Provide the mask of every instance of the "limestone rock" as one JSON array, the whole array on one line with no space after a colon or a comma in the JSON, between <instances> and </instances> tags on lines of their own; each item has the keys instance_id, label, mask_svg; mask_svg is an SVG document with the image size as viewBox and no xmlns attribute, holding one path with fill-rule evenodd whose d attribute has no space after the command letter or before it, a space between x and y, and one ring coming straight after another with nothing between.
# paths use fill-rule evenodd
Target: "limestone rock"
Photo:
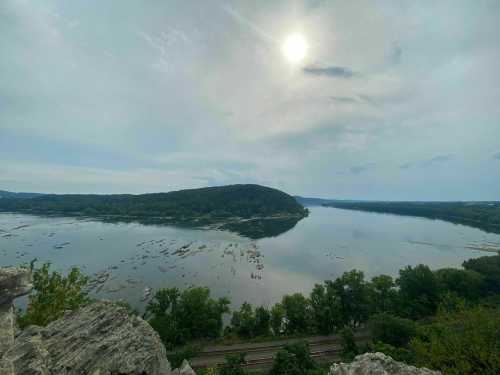
<instances>
[{"instance_id":1,"label":"limestone rock","mask_svg":"<svg viewBox=\"0 0 500 375\"><path fill-rule=\"evenodd\" d=\"M125 309L111 302L101 301L89 305L75 312L68 312L60 319L43 328L32 326L22 332L16 339L14 345L3 355L3 360L12 364L15 374L46 374L63 375L79 374L102 375L122 374L169 375L171 372L164 348L157 333L141 318L129 315Z\"/></svg>"},{"instance_id":2,"label":"limestone rock","mask_svg":"<svg viewBox=\"0 0 500 375\"><path fill-rule=\"evenodd\" d=\"M31 274L30 270L22 268L0 268L0 375L3 373L7 373L5 369L9 367L8 365L2 363L1 358L4 352L14 343L15 325L15 317L12 302L16 297L29 293L32 287L31 280Z\"/></svg>"},{"instance_id":3,"label":"limestone rock","mask_svg":"<svg viewBox=\"0 0 500 375\"><path fill-rule=\"evenodd\" d=\"M23 268L5 267L0 269L0 306L6 305L10 305L14 298L24 295L30 292L32 288L31 279L31 273L29 269Z\"/></svg>"},{"instance_id":4,"label":"limestone rock","mask_svg":"<svg viewBox=\"0 0 500 375\"><path fill-rule=\"evenodd\" d=\"M172 371L172 375L196 375L195 371L192 369L188 361L184 359L180 367Z\"/></svg>"},{"instance_id":5,"label":"limestone rock","mask_svg":"<svg viewBox=\"0 0 500 375\"><path fill-rule=\"evenodd\" d=\"M426 368L417 368L394 360L389 356L387 356L382 353L365 353L356 357L352 363L344 364L346 363L334 364L330 369L329 375L438 375L442 373L438 371L433 371Z\"/></svg>"}]
</instances>

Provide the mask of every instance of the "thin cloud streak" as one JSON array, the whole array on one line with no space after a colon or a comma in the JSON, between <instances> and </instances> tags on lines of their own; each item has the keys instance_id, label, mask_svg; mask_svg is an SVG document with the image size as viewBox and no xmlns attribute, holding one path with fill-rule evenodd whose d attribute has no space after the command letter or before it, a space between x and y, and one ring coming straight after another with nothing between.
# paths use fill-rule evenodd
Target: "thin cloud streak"
<instances>
[{"instance_id":1,"label":"thin cloud streak","mask_svg":"<svg viewBox=\"0 0 500 375\"><path fill-rule=\"evenodd\" d=\"M302 69L305 74L317 76L325 76L329 77L344 78L346 79L354 77L356 74L350 68L337 66L328 66L324 67L312 65L313 66L307 66Z\"/></svg>"}]
</instances>

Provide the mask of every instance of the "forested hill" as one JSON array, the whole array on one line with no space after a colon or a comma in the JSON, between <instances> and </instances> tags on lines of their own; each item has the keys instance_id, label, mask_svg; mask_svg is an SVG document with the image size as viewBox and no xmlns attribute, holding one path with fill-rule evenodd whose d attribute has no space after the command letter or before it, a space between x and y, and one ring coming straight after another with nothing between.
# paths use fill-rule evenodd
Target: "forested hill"
<instances>
[{"instance_id":1,"label":"forested hill","mask_svg":"<svg viewBox=\"0 0 500 375\"><path fill-rule=\"evenodd\" d=\"M489 232L500 233L500 202L397 202L375 201L334 201L323 205L326 206L355 210L411 216L415 216L442 220L478 228Z\"/></svg>"},{"instance_id":2,"label":"forested hill","mask_svg":"<svg viewBox=\"0 0 500 375\"><path fill-rule=\"evenodd\" d=\"M47 194L32 198L13 198L0 200L0 211L9 212L19 212L49 215L86 216L105 218L109 220L138 220L144 222L158 222L178 224L201 225L207 225L217 223L234 224L243 221L262 219L288 219L293 218L297 221L307 215L307 210L302 206L291 196L279 190L258 185L252 185L248 184L183 190L164 193L157 193L136 195L124 194L102 195L64 194L63 195ZM238 232L238 228L230 227Z\"/></svg>"},{"instance_id":3,"label":"forested hill","mask_svg":"<svg viewBox=\"0 0 500 375\"><path fill-rule=\"evenodd\" d=\"M13 192L2 190L0 190L0 199L4 199L23 198L30 198L37 197L42 195L44 194L36 193L17 192Z\"/></svg>"}]
</instances>

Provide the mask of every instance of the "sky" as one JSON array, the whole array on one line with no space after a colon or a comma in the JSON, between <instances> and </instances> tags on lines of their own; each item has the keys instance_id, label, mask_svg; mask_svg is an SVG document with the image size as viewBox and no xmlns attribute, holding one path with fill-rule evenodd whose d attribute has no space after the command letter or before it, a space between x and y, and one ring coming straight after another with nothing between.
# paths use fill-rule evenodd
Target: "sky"
<instances>
[{"instance_id":1,"label":"sky","mask_svg":"<svg viewBox=\"0 0 500 375\"><path fill-rule=\"evenodd\" d=\"M261 1L207 1L1 0L0 5L0 190L64 193L144 193L240 183L255 183L275 187L291 194L344 199L427 200L500 200L500 3L496 1L323 1L319 0ZM291 64L282 53L283 42L294 33L308 41L305 59Z\"/></svg>"}]
</instances>

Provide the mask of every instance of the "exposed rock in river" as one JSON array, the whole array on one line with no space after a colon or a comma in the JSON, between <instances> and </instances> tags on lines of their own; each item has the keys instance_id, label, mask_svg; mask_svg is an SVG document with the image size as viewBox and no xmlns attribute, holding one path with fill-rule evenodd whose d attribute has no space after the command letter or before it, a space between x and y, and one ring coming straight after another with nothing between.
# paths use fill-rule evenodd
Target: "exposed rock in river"
<instances>
[{"instance_id":1,"label":"exposed rock in river","mask_svg":"<svg viewBox=\"0 0 500 375\"><path fill-rule=\"evenodd\" d=\"M438 371L433 371L426 368L418 368L393 360L392 358L381 353L365 353L356 357L352 363L347 363L334 364L330 369L329 375L438 375L442 373Z\"/></svg>"}]
</instances>

